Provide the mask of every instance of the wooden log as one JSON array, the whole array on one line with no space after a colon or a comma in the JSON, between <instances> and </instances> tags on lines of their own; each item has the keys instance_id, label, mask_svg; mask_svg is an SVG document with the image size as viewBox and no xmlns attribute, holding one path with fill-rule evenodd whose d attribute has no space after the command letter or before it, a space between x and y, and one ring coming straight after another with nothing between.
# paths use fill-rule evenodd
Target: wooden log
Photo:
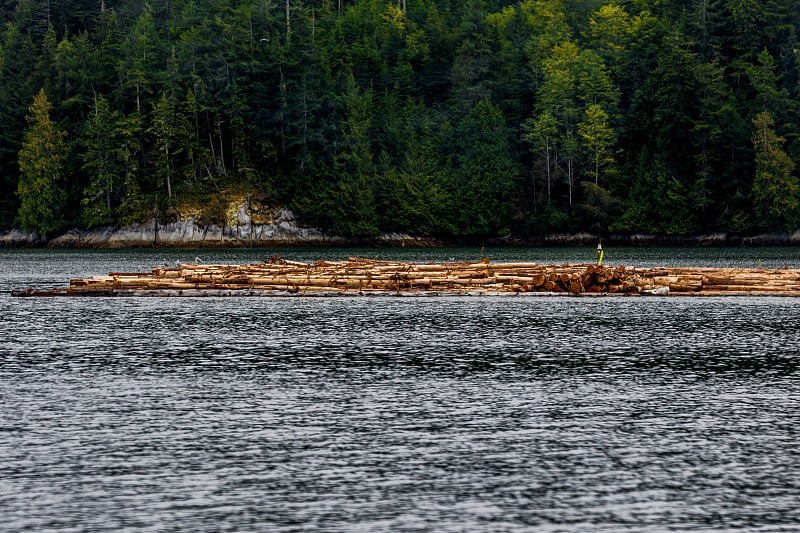
<instances>
[{"instance_id":1,"label":"wooden log","mask_svg":"<svg viewBox=\"0 0 800 533\"><path fill-rule=\"evenodd\" d=\"M787 287L785 284L766 284L757 286L749 285L736 285L730 284L728 285L716 285L709 289L715 291L725 291L748 292L800 292L800 287L796 286Z\"/></svg>"},{"instance_id":2,"label":"wooden log","mask_svg":"<svg viewBox=\"0 0 800 533\"><path fill-rule=\"evenodd\" d=\"M672 283L668 285L670 291L675 292L693 292L702 290L702 285L695 284L679 283Z\"/></svg>"},{"instance_id":3,"label":"wooden log","mask_svg":"<svg viewBox=\"0 0 800 533\"><path fill-rule=\"evenodd\" d=\"M653 283L657 286L668 286L673 283L679 283L679 276L661 275L652 277Z\"/></svg>"},{"instance_id":4,"label":"wooden log","mask_svg":"<svg viewBox=\"0 0 800 533\"><path fill-rule=\"evenodd\" d=\"M446 263L416 264L351 258L351 261L320 261L310 264L280 260L254 265L184 265L181 269L154 267L149 274L117 272L104 276L70 280L69 289L79 294L112 293L116 290L123 291L183 290L188 287L198 290L260 290L357 291L388 291L497 292L559 291L601 293L639 292L666 287L673 293L769 293L782 292L788 294L800 293L800 269L736 269L673 267L639 270L622 266L614 268L591 264L539 265L532 263Z\"/></svg>"},{"instance_id":5,"label":"wooden log","mask_svg":"<svg viewBox=\"0 0 800 533\"><path fill-rule=\"evenodd\" d=\"M497 275L493 277L499 282L509 283L522 284L528 283L532 281L532 277L528 276L512 275Z\"/></svg>"},{"instance_id":6,"label":"wooden log","mask_svg":"<svg viewBox=\"0 0 800 533\"><path fill-rule=\"evenodd\" d=\"M749 276L745 277L741 276L728 276L724 277L714 276L703 276L702 280L704 285L711 287L711 286L735 284L740 285L748 285L755 286L769 283L776 278L768 276L756 276L758 277ZM787 284L791 284L795 282L786 280ZM776 279L780 281L780 277Z\"/></svg>"}]
</instances>

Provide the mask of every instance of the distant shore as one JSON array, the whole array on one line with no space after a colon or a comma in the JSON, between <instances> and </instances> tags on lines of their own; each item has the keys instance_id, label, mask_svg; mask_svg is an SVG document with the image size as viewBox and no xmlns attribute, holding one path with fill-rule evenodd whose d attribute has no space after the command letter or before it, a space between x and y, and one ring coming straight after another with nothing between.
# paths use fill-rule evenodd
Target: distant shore
<instances>
[{"instance_id":1,"label":"distant shore","mask_svg":"<svg viewBox=\"0 0 800 533\"><path fill-rule=\"evenodd\" d=\"M19 229L0 230L0 248L238 248L301 247L418 247L487 246L515 247L570 246L594 246L600 241L607 245L644 247L655 246L707 247L716 246L800 246L800 232L747 235L728 233L717 233L694 235L682 235L567 233L530 236L508 236L485 239L453 237L433 237L415 236L402 233L387 233L369 237L356 237L333 234L317 228L301 227L292 219L273 224L227 226L222 228L213 225L201 227L191 220L160 224L154 222L123 228L105 227L88 230L74 229L45 239L34 233L27 233Z\"/></svg>"}]
</instances>

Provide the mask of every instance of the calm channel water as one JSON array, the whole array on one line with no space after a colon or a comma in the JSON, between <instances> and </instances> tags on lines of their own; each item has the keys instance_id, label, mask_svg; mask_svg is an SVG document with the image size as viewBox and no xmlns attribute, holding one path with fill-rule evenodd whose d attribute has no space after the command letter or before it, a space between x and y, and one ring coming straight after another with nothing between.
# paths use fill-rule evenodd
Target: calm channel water
<instances>
[{"instance_id":1,"label":"calm channel water","mask_svg":"<svg viewBox=\"0 0 800 533\"><path fill-rule=\"evenodd\" d=\"M800 298L588 298L442 297L11 299L10 289L64 287L71 277L148 269L166 260L249 263L277 254L293 260L343 259L350 255L417 261L478 259L478 249L298 250L151 250L95 251L0 250L0 529L12 531L254 531L617 532L664 531L800 531ZM624 249L607 249L606 264L800 267L800 248ZM495 261L592 262L592 248L566 249L494 249L484 252Z\"/></svg>"}]
</instances>

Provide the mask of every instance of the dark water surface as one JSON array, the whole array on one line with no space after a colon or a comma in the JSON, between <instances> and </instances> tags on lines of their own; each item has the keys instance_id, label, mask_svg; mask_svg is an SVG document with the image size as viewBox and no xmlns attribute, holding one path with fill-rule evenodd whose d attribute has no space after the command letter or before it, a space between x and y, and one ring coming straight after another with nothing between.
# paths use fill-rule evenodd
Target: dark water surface
<instances>
[{"instance_id":1,"label":"dark water surface","mask_svg":"<svg viewBox=\"0 0 800 533\"><path fill-rule=\"evenodd\" d=\"M0 531L800 531L800 298L578 298L450 297L11 299L11 288L64 286L70 277L149 269L164 259L189 261L199 252L207 262L252 263L276 253L295 260L342 259L352 255L419 261L478 258L479 249L405 250L65 251L0 249ZM800 252L797 248L725 249L610 249L610 264L799 267ZM485 252L496 261L579 262L593 260L592 249L510 249Z\"/></svg>"}]
</instances>

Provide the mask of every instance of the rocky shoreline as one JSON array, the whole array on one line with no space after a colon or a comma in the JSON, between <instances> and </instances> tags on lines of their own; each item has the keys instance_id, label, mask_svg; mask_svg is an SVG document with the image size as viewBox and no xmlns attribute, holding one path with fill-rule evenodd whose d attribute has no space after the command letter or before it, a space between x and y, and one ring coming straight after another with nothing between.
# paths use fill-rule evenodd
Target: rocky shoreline
<instances>
[{"instance_id":1,"label":"rocky shoreline","mask_svg":"<svg viewBox=\"0 0 800 533\"><path fill-rule=\"evenodd\" d=\"M300 226L293 214L287 210L281 210L276 218L268 223L255 223L248 217L238 223L222 227L215 225L203 225L193 218L167 223L159 223L155 220L127 227L101 227L87 230L75 228L49 239L44 239L36 233L27 233L19 229L0 231L0 248L44 247L49 248L226 248L245 247L335 247L360 246L447 246L447 242L438 239L422 238L400 233L391 233L369 238L351 237L330 233L318 228Z\"/></svg>"},{"instance_id":2,"label":"rocky shoreline","mask_svg":"<svg viewBox=\"0 0 800 533\"><path fill-rule=\"evenodd\" d=\"M75 228L46 240L35 233L27 233L19 229L0 231L0 248L150 248L154 247L173 248L280 247L408 247L493 246L536 247L547 246L595 246L600 239L606 245L619 246L800 246L800 230L793 233L753 235L749 236L725 233L696 235L604 234L589 233L567 234L550 234L524 237L509 235L492 239L436 238L415 236L402 233L387 233L372 237L352 237L330 233L318 228L302 226L290 210L280 209L272 220L256 222L243 211L235 223L223 226L201 224L193 217L168 223L159 223L155 219L143 224L126 227L101 227L88 230Z\"/></svg>"},{"instance_id":3,"label":"rocky shoreline","mask_svg":"<svg viewBox=\"0 0 800 533\"><path fill-rule=\"evenodd\" d=\"M729 233L720 233L684 235L635 234L597 234L589 233L567 234L551 234L539 236L519 238L509 236L499 239L499 244L507 246L595 246L600 239L605 244L615 246L646 247L702 247L725 246L800 246L800 230L793 233L769 233L754 235L745 235Z\"/></svg>"},{"instance_id":4,"label":"rocky shoreline","mask_svg":"<svg viewBox=\"0 0 800 533\"><path fill-rule=\"evenodd\" d=\"M34 233L26 233L19 229L0 231L0 248L216 248L323 247L415 247L490 246L506 247L595 246L599 240L610 246L645 247L649 246L676 247L749 246L800 246L800 231L790 234L766 234L747 236L720 233L716 234L676 236L671 235L621 234L601 235L589 233L569 234L552 234L524 237L508 236L486 240L420 237L401 233L389 233L371 237L352 237L328 233L320 229L264 225L224 227L211 226L201 227L190 220L160 225L150 223L123 228L105 227L89 230L73 229L47 240Z\"/></svg>"}]
</instances>

